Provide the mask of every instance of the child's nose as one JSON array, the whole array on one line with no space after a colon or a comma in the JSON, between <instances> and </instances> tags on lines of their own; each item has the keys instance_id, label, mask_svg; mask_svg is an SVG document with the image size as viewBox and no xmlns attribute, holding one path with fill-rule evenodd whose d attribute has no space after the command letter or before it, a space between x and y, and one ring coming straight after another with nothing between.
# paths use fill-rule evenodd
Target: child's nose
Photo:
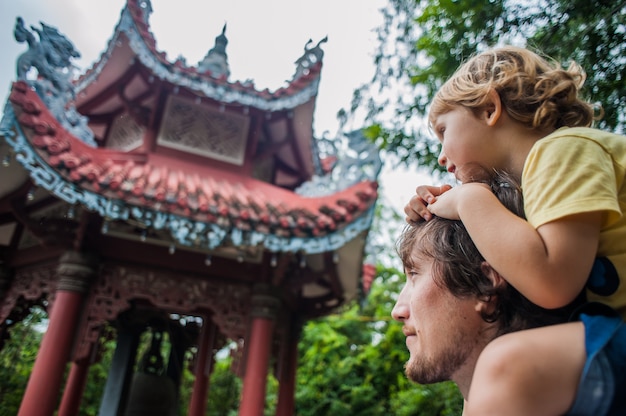
<instances>
[{"instance_id":1,"label":"child's nose","mask_svg":"<svg viewBox=\"0 0 626 416\"><path fill-rule=\"evenodd\" d=\"M447 163L447 158L443 150L444 149L442 149L439 155L438 160L439 165L445 167Z\"/></svg>"}]
</instances>

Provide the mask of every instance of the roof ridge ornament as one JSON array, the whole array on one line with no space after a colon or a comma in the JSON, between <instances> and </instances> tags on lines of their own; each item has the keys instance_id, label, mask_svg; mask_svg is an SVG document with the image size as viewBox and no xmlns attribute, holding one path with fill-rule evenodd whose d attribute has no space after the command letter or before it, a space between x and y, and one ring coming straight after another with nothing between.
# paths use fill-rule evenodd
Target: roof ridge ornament
<instances>
[{"instance_id":1,"label":"roof ridge ornament","mask_svg":"<svg viewBox=\"0 0 626 416\"><path fill-rule=\"evenodd\" d=\"M382 168L382 162L377 145L365 136L362 129L343 133L344 138L336 138L331 140L326 138L318 139L328 149L326 157L336 157L336 162L328 174L315 175L308 181L299 186L295 191L297 194L308 197L317 197L331 195L363 181L376 181ZM343 142L347 139L347 144Z\"/></svg>"},{"instance_id":2,"label":"roof ridge ornament","mask_svg":"<svg viewBox=\"0 0 626 416\"><path fill-rule=\"evenodd\" d=\"M209 50L207 54L198 65L198 72L203 73L209 71L214 78L224 77L227 79L230 75L227 52L226 54L226 47L228 43L228 40L225 34L227 26L225 22L221 34L215 38L215 46Z\"/></svg>"},{"instance_id":3,"label":"roof ridge ornament","mask_svg":"<svg viewBox=\"0 0 626 416\"><path fill-rule=\"evenodd\" d=\"M308 46L314 42L310 38L305 45L304 49L304 53L301 57L297 59L295 63L297 64L296 72L294 76L294 80L298 78L309 73L311 68L322 61L324 53L321 47L321 44L327 42L329 36L326 36L318 42L313 48Z\"/></svg>"},{"instance_id":4,"label":"roof ridge ornament","mask_svg":"<svg viewBox=\"0 0 626 416\"><path fill-rule=\"evenodd\" d=\"M55 28L40 21L41 30L31 25L32 32L25 28L23 19L17 16L14 28L14 36L18 43L27 42L29 49L18 57L16 69L18 80L28 81L27 76L31 68L35 68L38 72L39 77L47 79L58 94L73 94L73 90L70 70L72 66L70 59L81 57L79 53L71 42ZM39 40L38 42L33 32L38 34Z\"/></svg>"},{"instance_id":5,"label":"roof ridge ornament","mask_svg":"<svg viewBox=\"0 0 626 416\"><path fill-rule=\"evenodd\" d=\"M31 26L32 33L24 25L24 20L17 16L14 28L14 37L18 43L27 43L29 48L18 57L16 71L18 80L22 80L34 88L46 105L66 129L89 145L96 147L93 133L87 126L87 118L77 112L73 103L75 96L75 87L72 80L74 66L70 59L81 57L71 41L55 28L40 21L41 29ZM29 79L29 73L32 68L36 69L38 76L34 79ZM33 34L37 33L39 40Z\"/></svg>"}]
</instances>

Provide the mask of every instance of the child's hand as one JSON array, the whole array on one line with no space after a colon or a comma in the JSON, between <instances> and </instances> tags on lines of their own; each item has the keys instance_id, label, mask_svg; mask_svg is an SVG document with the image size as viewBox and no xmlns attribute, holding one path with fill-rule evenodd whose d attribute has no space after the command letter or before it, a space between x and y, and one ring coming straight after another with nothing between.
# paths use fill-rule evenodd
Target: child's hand
<instances>
[{"instance_id":1,"label":"child's hand","mask_svg":"<svg viewBox=\"0 0 626 416\"><path fill-rule=\"evenodd\" d=\"M406 215L406 221L410 224L419 222L423 220L429 220L433 217L427 206L435 202L440 195L452 188L451 185L447 185L439 186L427 186L423 185L416 188L416 194L410 199L409 203L405 206L404 211Z\"/></svg>"},{"instance_id":2,"label":"child's hand","mask_svg":"<svg viewBox=\"0 0 626 416\"><path fill-rule=\"evenodd\" d=\"M460 189L465 185L458 185L440 196L427 207L428 211L435 216L452 220L460 220L458 211L460 194L464 190Z\"/></svg>"},{"instance_id":3,"label":"child's hand","mask_svg":"<svg viewBox=\"0 0 626 416\"><path fill-rule=\"evenodd\" d=\"M454 220L460 220L459 208L463 203L467 204L467 201L478 201L480 197L480 192L482 192L486 189L491 193L490 189L486 184L480 183L468 183L466 184L458 185L436 198L434 202L428 205L427 210L432 214L439 217Z\"/></svg>"}]
</instances>

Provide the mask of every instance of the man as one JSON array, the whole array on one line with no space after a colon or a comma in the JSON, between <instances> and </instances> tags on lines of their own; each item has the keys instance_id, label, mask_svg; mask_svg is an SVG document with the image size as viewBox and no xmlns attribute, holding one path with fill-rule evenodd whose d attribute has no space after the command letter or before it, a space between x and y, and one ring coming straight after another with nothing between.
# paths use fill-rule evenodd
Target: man
<instances>
[{"instance_id":1,"label":"man","mask_svg":"<svg viewBox=\"0 0 626 416\"><path fill-rule=\"evenodd\" d=\"M434 217L429 221L419 223L405 229L398 242L398 252L403 263L407 280L392 312L393 319L402 322L410 357L405 367L408 379L421 384L427 384L450 380L457 384L466 402L475 366L480 354L487 344L497 337L506 333L566 321L575 305L557 310L545 310L531 303L504 280L481 256L461 222ZM522 217L523 207L522 195L518 185L509 176L498 174L490 183L492 190L509 209Z\"/></svg>"}]
</instances>

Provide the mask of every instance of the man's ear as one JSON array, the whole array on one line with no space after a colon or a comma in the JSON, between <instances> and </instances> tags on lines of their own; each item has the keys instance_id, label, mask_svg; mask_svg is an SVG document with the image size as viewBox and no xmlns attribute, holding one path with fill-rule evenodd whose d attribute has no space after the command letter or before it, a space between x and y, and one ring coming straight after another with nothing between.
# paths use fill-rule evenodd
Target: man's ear
<instances>
[{"instance_id":1,"label":"man's ear","mask_svg":"<svg viewBox=\"0 0 626 416\"><path fill-rule=\"evenodd\" d=\"M494 269L493 269L488 262L484 261L481 264L481 270L484 275L492 282L494 289L497 289L503 286L508 284L504 278ZM478 302L476 307L477 311L490 315L494 313L497 306L497 296L489 296L489 297L482 299ZM497 290L494 290L495 293L500 292Z\"/></svg>"},{"instance_id":2,"label":"man's ear","mask_svg":"<svg viewBox=\"0 0 626 416\"><path fill-rule=\"evenodd\" d=\"M490 89L488 93L488 101L486 105L486 109L484 111L484 115L487 125L491 127L495 125L501 116L502 114L502 103L500 97L498 93L495 89Z\"/></svg>"}]
</instances>

